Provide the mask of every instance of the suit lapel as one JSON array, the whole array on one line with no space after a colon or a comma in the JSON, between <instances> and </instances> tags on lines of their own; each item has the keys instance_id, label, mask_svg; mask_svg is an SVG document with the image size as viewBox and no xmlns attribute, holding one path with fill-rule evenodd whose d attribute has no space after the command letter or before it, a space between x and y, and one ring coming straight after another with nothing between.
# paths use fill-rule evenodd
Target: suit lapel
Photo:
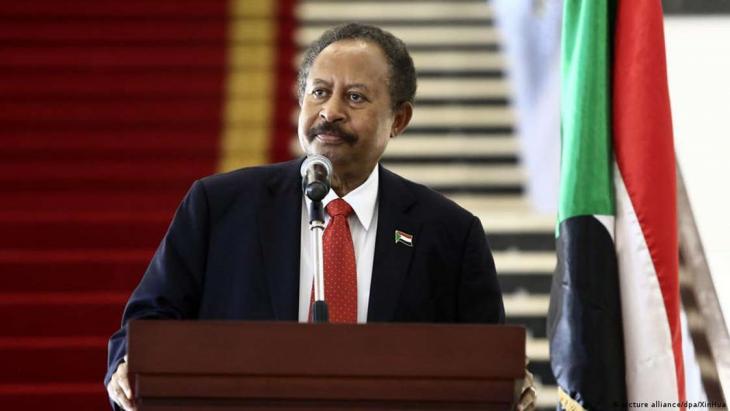
<instances>
[{"instance_id":1,"label":"suit lapel","mask_svg":"<svg viewBox=\"0 0 730 411\"><path fill-rule=\"evenodd\" d=\"M301 212L302 194L299 171L301 160L295 160L282 165L282 169L267 182L267 192L259 210L259 219L260 238L266 276L268 280L272 307L276 320L296 321L298 317L300 242Z\"/></svg>"},{"instance_id":2,"label":"suit lapel","mask_svg":"<svg viewBox=\"0 0 730 411\"><path fill-rule=\"evenodd\" d=\"M379 166L380 179L378 215L378 221L368 313L368 322L379 322L392 320L406 275L408 271L414 248L417 247L419 223L409 216L408 211L416 201L409 189L398 176ZM400 243L395 242L395 230L397 230L413 235L413 247Z\"/></svg>"}]
</instances>

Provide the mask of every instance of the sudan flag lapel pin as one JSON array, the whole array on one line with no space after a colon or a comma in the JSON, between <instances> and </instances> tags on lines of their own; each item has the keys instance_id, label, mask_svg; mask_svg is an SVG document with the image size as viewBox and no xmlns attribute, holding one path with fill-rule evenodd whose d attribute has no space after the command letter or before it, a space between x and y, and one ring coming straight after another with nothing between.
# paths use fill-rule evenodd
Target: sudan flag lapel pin
<instances>
[{"instance_id":1,"label":"sudan flag lapel pin","mask_svg":"<svg viewBox=\"0 0 730 411\"><path fill-rule=\"evenodd\" d=\"M395 244L400 243L410 247L413 247L413 235L404 232L399 230L395 230Z\"/></svg>"}]
</instances>

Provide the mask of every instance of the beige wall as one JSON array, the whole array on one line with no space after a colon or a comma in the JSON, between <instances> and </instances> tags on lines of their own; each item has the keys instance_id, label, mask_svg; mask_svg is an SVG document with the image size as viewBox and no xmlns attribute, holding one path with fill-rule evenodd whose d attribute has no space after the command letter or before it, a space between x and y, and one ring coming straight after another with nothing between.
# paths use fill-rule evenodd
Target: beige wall
<instances>
[{"instance_id":1,"label":"beige wall","mask_svg":"<svg viewBox=\"0 0 730 411\"><path fill-rule=\"evenodd\" d=\"M726 325L730 325L730 16L718 17L666 17L665 25L668 71L677 156L682 170L696 221L723 311Z\"/></svg>"}]
</instances>

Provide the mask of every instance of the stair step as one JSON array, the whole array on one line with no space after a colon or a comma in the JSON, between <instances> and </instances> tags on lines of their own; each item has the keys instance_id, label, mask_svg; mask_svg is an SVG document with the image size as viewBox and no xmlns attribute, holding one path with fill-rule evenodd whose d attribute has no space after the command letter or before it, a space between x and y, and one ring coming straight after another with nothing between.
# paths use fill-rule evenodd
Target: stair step
<instances>
[{"instance_id":1,"label":"stair step","mask_svg":"<svg viewBox=\"0 0 730 411\"><path fill-rule=\"evenodd\" d=\"M527 231L523 232L501 232L497 231L491 234L487 229L487 238L492 251L555 251L555 236L550 232L545 232L537 231L531 232Z\"/></svg>"},{"instance_id":2,"label":"stair step","mask_svg":"<svg viewBox=\"0 0 730 411\"><path fill-rule=\"evenodd\" d=\"M481 79L459 78L431 78L427 79L419 79L418 86L418 98L471 98L504 97L509 96L509 84L502 79ZM420 107L414 111L420 111Z\"/></svg>"},{"instance_id":3,"label":"stair step","mask_svg":"<svg viewBox=\"0 0 730 411\"><path fill-rule=\"evenodd\" d=\"M144 96L160 96L191 95L209 96L221 89L221 80L207 71L158 71L154 70L134 71L115 71L111 70L82 72L76 71L63 72L52 70L43 72L23 71L7 71L0 80L0 88L3 98L16 95L25 98L38 96L59 95L72 97L83 96L111 96L115 97ZM74 26L64 22L54 22L66 30ZM26 20L21 23L21 27L34 27ZM133 140L142 141L140 137L130 136ZM39 20L39 22L53 22L52 20ZM5 20L2 27L10 22ZM143 133L149 133L149 129Z\"/></svg>"},{"instance_id":4,"label":"stair step","mask_svg":"<svg viewBox=\"0 0 730 411\"><path fill-rule=\"evenodd\" d=\"M406 132L414 134L432 135L437 138L442 138L446 135L457 134L471 135L476 136L514 134L514 127L508 122L493 123L495 124L477 125L441 124L431 124L415 125L411 123Z\"/></svg>"},{"instance_id":5,"label":"stair step","mask_svg":"<svg viewBox=\"0 0 730 411\"><path fill-rule=\"evenodd\" d=\"M6 174L0 176L0 196L18 192L37 191L52 191L67 190L71 196L76 191L113 191L120 190L125 191L138 190L142 191L169 190L185 193L193 181L204 176L211 174L210 169L204 172L196 171L192 167L188 169L180 168L179 173L171 173L169 169L158 175L149 175L145 176L143 171L137 170L121 171L117 174L101 171L95 174L81 171L71 176L68 172L64 175L48 175L47 169L29 173L29 175L21 175L19 170L10 168L6 171L17 177L13 178ZM3 167L0 165L0 172L4 172Z\"/></svg>"},{"instance_id":6,"label":"stair step","mask_svg":"<svg viewBox=\"0 0 730 411\"><path fill-rule=\"evenodd\" d=\"M490 210L488 206L473 204L466 208L476 215L480 220L488 233L506 233L510 232L517 233L533 233L550 234L554 239L550 242L554 244L555 217L547 215L540 215L521 212L512 212L501 210Z\"/></svg>"},{"instance_id":7,"label":"stair step","mask_svg":"<svg viewBox=\"0 0 730 411\"><path fill-rule=\"evenodd\" d=\"M145 176L150 179L169 180L176 176L180 179L187 178L189 182L205 173L211 173L212 162L190 164L183 160L139 159L126 159L111 161L101 158L89 159L85 161L62 157L48 161L41 161L29 162L21 160L4 162L0 165L1 181L11 182L15 180L23 181L44 178L52 181L58 179L62 180L87 178L104 179L112 182L116 179L140 178Z\"/></svg>"},{"instance_id":8,"label":"stair step","mask_svg":"<svg viewBox=\"0 0 730 411\"><path fill-rule=\"evenodd\" d=\"M397 26L384 23L379 27L392 33L410 46L421 45L441 45L458 44L473 45L495 43L497 39L497 33L495 29L485 24L483 27L466 27L458 25L454 25L415 27L409 25L403 26ZM298 45L303 46L309 45L320 36L323 32L331 27L327 25L318 26L312 25L304 25L295 32L295 40Z\"/></svg>"},{"instance_id":9,"label":"stair step","mask_svg":"<svg viewBox=\"0 0 730 411\"><path fill-rule=\"evenodd\" d=\"M406 18L410 20L432 20L436 17L444 19L451 18L467 18L480 19L484 21L491 17L491 9L481 2L419 2L415 4L411 1L400 1L395 0L386 2L380 1L352 1L345 3L334 1L311 1L299 3L294 12L303 25L307 25L308 21L325 15L329 19L336 19L350 21L356 15L360 19L378 20L378 24L386 24L389 20ZM404 12L408 13L404 18Z\"/></svg>"},{"instance_id":10,"label":"stair step","mask_svg":"<svg viewBox=\"0 0 730 411\"><path fill-rule=\"evenodd\" d=\"M549 361L531 361L528 366L528 370L534 374L536 380L538 380L541 385L549 385L553 386L556 385L556 381L552 373L551 366Z\"/></svg>"},{"instance_id":11,"label":"stair step","mask_svg":"<svg viewBox=\"0 0 730 411\"><path fill-rule=\"evenodd\" d=\"M544 318L548 310L549 300L549 295L532 295L525 293L515 293L513 294L503 294L503 298L506 316L511 317L533 317Z\"/></svg>"},{"instance_id":12,"label":"stair step","mask_svg":"<svg viewBox=\"0 0 730 411\"><path fill-rule=\"evenodd\" d=\"M92 18L112 18L116 24L117 19L126 18L149 19L176 20L184 17L188 19L217 17L226 18L230 12L225 2L200 2L192 1L184 7L180 7L180 3L176 1L144 2L129 2L129 4L115 3L101 3L94 1L82 1L63 4L53 0L37 0L27 3L14 3L5 5L0 11L0 18L35 18L44 17L59 18L65 16Z\"/></svg>"},{"instance_id":13,"label":"stair step","mask_svg":"<svg viewBox=\"0 0 730 411\"><path fill-rule=\"evenodd\" d=\"M180 179L188 178L191 182L193 178L212 173L212 163L198 163L190 164L183 160L128 159L115 161L108 161L104 159L92 159L82 162L71 159L60 158L54 161L29 163L25 161L17 161L3 162L0 166L3 180L17 180L38 178L55 179L82 178L91 175L98 179L104 179L112 181L116 178L121 179L132 177L138 178L144 176L151 179L158 177L164 180L170 179L176 176Z\"/></svg>"},{"instance_id":14,"label":"stair step","mask_svg":"<svg viewBox=\"0 0 730 411\"><path fill-rule=\"evenodd\" d=\"M458 204L462 207L474 213L478 211L482 211L486 215L499 213L504 214L509 213L513 215L516 214L527 215L530 206L524 197L520 195L507 196L475 195L449 195L447 197Z\"/></svg>"},{"instance_id":15,"label":"stair step","mask_svg":"<svg viewBox=\"0 0 730 411\"><path fill-rule=\"evenodd\" d=\"M71 292L63 293L57 292L49 293L0 293L0 325L0 337L19 337L102 336L106 338L119 328L122 313L129 294L125 293L98 292L92 293ZM93 277L87 281L96 281Z\"/></svg>"},{"instance_id":16,"label":"stair step","mask_svg":"<svg viewBox=\"0 0 730 411\"><path fill-rule=\"evenodd\" d=\"M162 22L149 19L121 20L115 22L113 31L109 29L109 22L102 20L88 20L74 21L73 25L61 20L50 20L41 19L34 21L5 21L0 28L0 41L20 43L31 41L44 42L51 40L55 42L86 43L92 39L97 43L107 42L113 44L124 43L125 45L139 43L147 44L157 42L165 44L170 42L179 43L194 41L203 41L224 43L227 39L227 34L223 20L209 19L205 20L195 19L183 19L175 21Z\"/></svg>"},{"instance_id":17,"label":"stair step","mask_svg":"<svg viewBox=\"0 0 730 411\"><path fill-rule=\"evenodd\" d=\"M503 164L492 165L454 164L449 163L436 165L426 164L402 164L391 164L387 167L395 173L413 181L430 186L446 185L465 186L478 186L483 185L504 186L517 185L521 184L524 178L520 169L517 165Z\"/></svg>"},{"instance_id":18,"label":"stair step","mask_svg":"<svg viewBox=\"0 0 730 411\"><path fill-rule=\"evenodd\" d=\"M513 122L511 109L507 107L493 107L488 110L479 107L463 106L431 107L427 105L414 111L411 123L414 128L421 127L443 127L448 126L457 128L460 127L479 127L510 126Z\"/></svg>"},{"instance_id":19,"label":"stair step","mask_svg":"<svg viewBox=\"0 0 730 411\"><path fill-rule=\"evenodd\" d=\"M93 189L81 189L77 188L65 190L53 189L44 190L36 188L22 191L4 192L0 191L0 212L11 211L36 211L95 212L164 212L171 216L193 181L189 181L186 188L182 183L175 187L163 187L156 189L133 187L125 189L119 189L109 186L104 186Z\"/></svg>"},{"instance_id":20,"label":"stair step","mask_svg":"<svg viewBox=\"0 0 730 411\"><path fill-rule=\"evenodd\" d=\"M507 294L518 293L543 294L549 294L551 289L552 281L552 276L543 274L529 274L521 275L499 274L498 279L502 293Z\"/></svg>"},{"instance_id":21,"label":"stair step","mask_svg":"<svg viewBox=\"0 0 730 411\"><path fill-rule=\"evenodd\" d=\"M406 154L402 156L396 155L391 155L385 156L381 159L381 163L387 168L396 167L400 165L434 166L443 165L470 165L479 166L492 165L496 166L510 164L515 165L519 162L517 156L509 154L507 155L490 154L480 155L476 153L470 153L462 156L454 155L429 154L417 156Z\"/></svg>"},{"instance_id":22,"label":"stair step","mask_svg":"<svg viewBox=\"0 0 730 411\"><path fill-rule=\"evenodd\" d=\"M498 251L493 253L494 258L497 271L500 274L520 275L525 274L543 274L551 276L556 266L557 258L554 252L539 251L535 252L509 251Z\"/></svg>"},{"instance_id":23,"label":"stair step","mask_svg":"<svg viewBox=\"0 0 730 411\"><path fill-rule=\"evenodd\" d=\"M39 410L51 408L55 410L96 411L109 409L110 404L105 389L98 377L88 382L72 383L60 382L44 383L10 384L0 384L0 410Z\"/></svg>"},{"instance_id":24,"label":"stair step","mask_svg":"<svg viewBox=\"0 0 730 411\"><path fill-rule=\"evenodd\" d=\"M121 149L95 150L78 150L74 149L50 151L45 149L35 150L17 150L13 152L0 152L0 160L6 164L19 161L36 163L55 164L66 162L88 162L97 161L101 159L112 162L135 161L170 161L185 162L190 165L195 162L213 164L218 160L218 153L199 151L194 149L186 150L178 150L162 149L158 150L133 148L127 149Z\"/></svg>"},{"instance_id":25,"label":"stair step","mask_svg":"<svg viewBox=\"0 0 730 411\"><path fill-rule=\"evenodd\" d=\"M81 101L76 103L70 101L50 103L46 101L19 101L9 102L0 100L0 123L21 123L26 122L49 123L61 121L66 122L83 122L93 118L95 122L108 123L133 124L150 120L175 122L181 119L204 121L213 121L221 119L220 106L213 101L202 101L198 99L174 99L167 101L163 104L156 102L138 101L133 104L120 100L98 101L93 104ZM29 48L23 55L37 53L34 48ZM2 49L0 49L0 61L3 61Z\"/></svg>"},{"instance_id":26,"label":"stair step","mask_svg":"<svg viewBox=\"0 0 730 411\"><path fill-rule=\"evenodd\" d=\"M407 133L394 139L389 143L384 154L386 160L392 157L409 157L420 158L424 156L465 157L504 156L516 156L519 148L513 136L466 136L454 135L437 137L426 135L418 135Z\"/></svg>"},{"instance_id":27,"label":"stair step","mask_svg":"<svg viewBox=\"0 0 730 411\"><path fill-rule=\"evenodd\" d=\"M559 402L558 387L554 385L551 385L536 383L537 397L536 405L537 405L536 411L552 411L556 410Z\"/></svg>"},{"instance_id":28,"label":"stair step","mask_svg":"<svg viewBox=\"0 0 730 411\"><path fill-rule=\"evenodd\" d=\"M167 213L57 213L51 212L41 213L1 212L0 217L0 232L4 232L0 239L0 248L11 249L71 249L86 248L90 249L129 248L137 249L144 248L155 249L165 233L171 219L171 212Z\"/></svg>"},{"instance_id":29,"label":"stair step","mask_svg":"<svg viewBox=\"0 0 730 411\"><path fill-rule=\"evenodd\" d=\"M98 337L90 338L83 337L63 338L14 338L0 337L0 366L0 386L23 384L65 383L91 381L99 381L99 386L106 371L107 339Z\"/></svg>"},{"instance_id":30,"label":"stair step","mask_svg":"<svg viewBox=\"0 0 730 411\"><path fill-rule=\"evenodd\" d=\"M418 52L411 53L415 66L422 70L467 70L504 69L505 63L501 56L495 53L483 53L477 54L458 51L444 51L428 53ZM484 23L479 27L485 27Z\"/></svg>"},{"instance_id":31,"label":"stair step","mask_svg":"<svg viewBox=\"0 0 730 411\"><path fill-rule=\"evenodd\" d=\"M3 274L3 293L86 292L98 292L103 291L129 294L136 286L147 266L153 254L153 249L127 250L76 250L61 249L57 250L0 250L0 270Z\"/></svg>"},{"instance_id":32,"label":"stair step","mask_svg":"<svg viewBox=\"0 0 730 411\"><path fill-rule=\"evenodd\" d=\"M182 67L195 69L220 70L222 76L225 60L225 47L214 47L204 44L185 44L160 47L159 45L148 45L129 47L112 47L90 44L73 47L59 47L55 45L24 47L22 52L6 48L0 49L0 69L18 69L32 67L36 70L41 69L55 69L79 67L109 68L133 68L137 69L154 68L178 69ZM163 115L172 122L174 110L169 107L159 107L151 112ZM214 106L206 108L200 107L196 110L186 109L185 113L208 113L210 118L215 118ZM114 115L112 111L95 111L97 113L104 113L111 118L122 120L121 113ZM129 108L126 112L141 115L143 112ZM73 120L81 120L94 118L77 116ZM43 113L52 114L48 107L40 111ZM133 123L133 118L129 117L126 122ZM168 105L178 106L173 100ZM149 112L147 118L155 118ZM98 122L107 122L104 117ZM184 108L183 104L178 108Z\"/></svg>"},{"instance_id":33,"label":"stair step","mask_svg":"<svg viewBox=\"0 0 730 411\"><path fill-rule=\"evenodd\" d=\"M511 184L507 185L503 184L488 185L480 184L446 184L442 185L432 184L426 184L432 189L445 195L482 195L505 196L512 196L522 194L523 190L522 186L518 184Z\"/></svg>"},{"instance_id":34,"label":"stair step","mask_svg":"<svg viewBox=\"0 0 730 411\"><path fill-rule=\"evenodd\" d=\"M63 150L89 150L93 149L106 150L124 149L155 150L167 149L172 151L181 150L199 150L218 151L219 136L211 131L193 130L172 132L164 130L147 129L137 130L109 130L97 133L72 131L64 129L56 129L40 133L24 130L3 134L3 143L0 147L0 153L11 152L18 150L40 150L45 149L50 151ZM5 86L1 82L0 87Z\"/></svg>"},{"instance_id":35,"label":"stair step","mask_svg":"<svg viewBox=\"0 0 730 411\"><path fill-rule=\"evenodd\" d=\"M104 161L122 165L125 161L147 163L154 161L164 161L168 163L184 163L189 164L192 159L201 164L207 164L212 170L219 154L218 134L213 131L204 132L195 130L174 132L162 130L124 131L100 131L92 134L87 131L75 132L50 130L22 131L17 130L9 135L3 136L3 143L0 149L0 159L5 163L24 163L41 160L56 163L70 162L88 164ZM88 100L85 104L94 105L94 100Z\"/></svg>"}]
</instances>

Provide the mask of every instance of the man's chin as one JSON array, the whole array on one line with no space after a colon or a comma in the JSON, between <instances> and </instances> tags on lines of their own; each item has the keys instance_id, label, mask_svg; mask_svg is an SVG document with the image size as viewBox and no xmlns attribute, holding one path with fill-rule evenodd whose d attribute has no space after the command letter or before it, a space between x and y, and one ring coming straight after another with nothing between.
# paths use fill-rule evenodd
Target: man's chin
<instances>
[{"instance_id":1,"label":"man's chin","mask_svg":"<svg viewBox=\"0 0 730 411\"><path fill-rule=\"evenodd\" d=\"M318 143L315 139L309 146L306 153L322 155L326 157L334 163L337 162L342 161L348 156L345 149L342 145L336 145L324 144Z\"/></svg>"}]
</instances>

